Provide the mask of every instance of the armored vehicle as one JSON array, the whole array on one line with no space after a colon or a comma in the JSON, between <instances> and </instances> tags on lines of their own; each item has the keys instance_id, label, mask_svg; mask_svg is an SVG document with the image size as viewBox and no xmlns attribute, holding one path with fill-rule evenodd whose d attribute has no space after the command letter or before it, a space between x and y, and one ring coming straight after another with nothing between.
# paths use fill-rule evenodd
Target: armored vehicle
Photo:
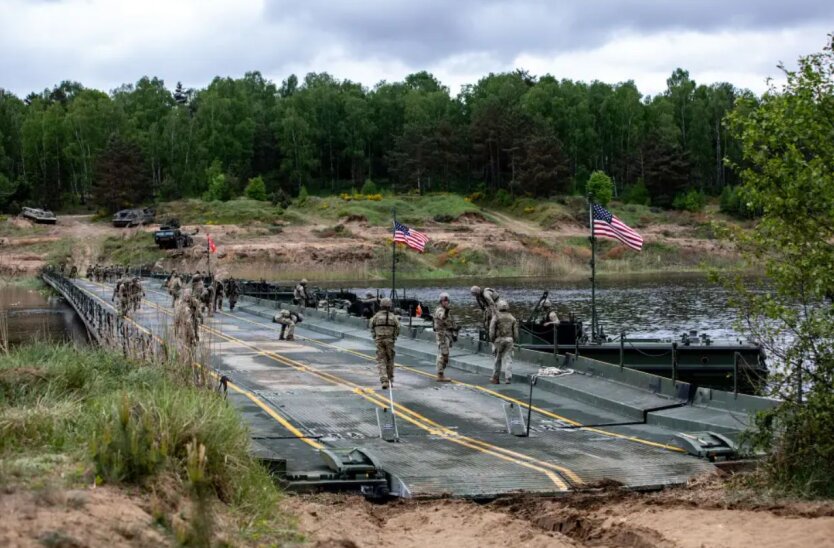
<instances>
[{"instance_id":1,"label":"armored vehicle","mask_svg":"<svg viewBox=\"0 0 834 548\"><path fill-rule=\"evenodd\" d=\"M161 226L159 230L154 233L154 241L161 249L180 249L192 246L194 242L192 236L182 231L178 222L174 220L169 220L169 222Z\"/></svg>"},{"instance_id":2,"label":"armored vehicle","mask_svg":"<svg viewBox=\"0 0 834 548\"><path fill-rule=\"evenodd\" d=\"M24 207L22 210L21 215L25 218L37 223L44 224L57 224L57 218L52 211L44 209Z\"/></svg>"},{"instance_id":3,"label":"armored vehicle","mask_svg":"<svg viewBox=\"0 0 834 548\"><path fill-rule=\"evenodd\" d=\"M127 209L117 212L113 217L112 222L114 227L133 227L152 223L155 217L155 211L151 208L146 208L144 209Z\"/></svg>"}]
</instances>

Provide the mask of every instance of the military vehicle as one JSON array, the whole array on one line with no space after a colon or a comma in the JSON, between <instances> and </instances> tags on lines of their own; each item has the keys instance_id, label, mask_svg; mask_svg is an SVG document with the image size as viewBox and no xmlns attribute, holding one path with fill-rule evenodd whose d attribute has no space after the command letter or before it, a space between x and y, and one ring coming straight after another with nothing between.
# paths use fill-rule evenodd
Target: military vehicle
<instances>
[{"instance_id":1,"label":"military vehicle","mask_svg":"<svg viewBox=\"0 0 834 548\"><path fill-rule=\"evenodd\" d=\"M161 249L180 249L193 246L193 234L188 234L182 231L178 221L173 219L161 226L159 230L154 233L154 241Z\"/></svg>"},{"instance_id":2,"label":"military vehicle","mask_svg":"<svg viewBox=\"0 0 834 548\"><path fill-rule=\"evenodd\" d=\"M133 227L148 224L153 222L155 217L155 211L153 208L137 209L127 209L119 211L113 215L112 222L114 227Z\"/></svg>"},{"instance_id":3,"label":"military vehicle","mask_svg":"<svg viewBox=\"0 0 834 548\"><path fill-rule=\"evenodd\" d=\"M546 292L527 320L521 322L519 347L526 349L550 353L569 353L653 374L688 382L697 386L721 389L736 389L746 393L755 393L768 376L764 350L755 342L740 340L712 339L708 334L691 331L682 334L677 338L635 338L623 333L611 337L599 332L595 337L583 327L583 323L572 316L556 325L543 325L536 317L540 305L547 297ZM481 331L481 339L485 341L485 334Z\"/></svg>"},{"instance_id":4,"label":"military vehicle","mask_svg":"<svg viewBox=\"0 0 834 548\"><path fill-rule=\"evenodd\" d=\"M57 218L52 211L44 209L24 207L21 213L23 217L36 223L45 224L57 224Z\"/></svg>"}]
</instances>

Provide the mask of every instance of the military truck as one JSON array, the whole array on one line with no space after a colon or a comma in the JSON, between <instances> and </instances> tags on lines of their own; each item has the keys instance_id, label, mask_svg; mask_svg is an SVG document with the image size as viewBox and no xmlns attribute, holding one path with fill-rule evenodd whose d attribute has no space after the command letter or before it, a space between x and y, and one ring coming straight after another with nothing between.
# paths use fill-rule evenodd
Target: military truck
<instances>
[{"instance_id":1,"label":"military truck","mask_svg":"<svg viewBox=\"0 0 834 548\"><path fill-rule=\"evenodd\" d=\"M159 230L154 233L154 241L161 249L180 249L193 246L194 241L192 235L186 233L181 230L179 222L173 219L161 226Z\"/></svg>"}]
</instances>

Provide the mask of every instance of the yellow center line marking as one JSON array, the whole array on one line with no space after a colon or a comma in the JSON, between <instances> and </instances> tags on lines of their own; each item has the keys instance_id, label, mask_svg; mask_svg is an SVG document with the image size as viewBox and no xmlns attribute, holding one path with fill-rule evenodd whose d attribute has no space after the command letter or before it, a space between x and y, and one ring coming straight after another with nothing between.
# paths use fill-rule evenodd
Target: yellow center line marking
<instances>
[{"instance_id":1,"label":"yellow center line marking","mask_svg":"<svg viewBox=\"0 0 834 548\"><path fill-rule=\"evenodd\" d=\"M577 485L584 483L579 476L569 469L519 453L475 439L463 436L451 429L444 427L401 405L396 405L403 419L428 432L449 441L543 473L561 489L568 489L567 483L546 468L552 468L564 473ZM326 373L286 357L270 352L263 352L266 356L291 368L305 372L337 384L351 388L359 396L377 406L383 408L388 406L388 402L374 393L368 393L368 389L340 377ZM261 350L255 345L213 329L203 324L200 328L207 332L256 350ZM169 317L171 313L158 304L146 299L147 303ZM407 411L411 416L405 415L402 411ZM158 294L163 293L153 290L148 290ZM262 327L266 324L256 324Z\"/></svg>"},{"instance_id":2,"label":"yellow center line marking","mask_svg":"<svg viewBox=\"0 0 834 548\"><path fill-rule=\"evenodd\" d=\"M531 406L525 402L485 387L452 379L451 383L471 388L531 410L542 415L565 422L576 427L581 427L587 431L607 436L634 442L675 452L686 453L686 450L676 446L661 443L634 436L630 436L592 427L586 427L581 423L537 406ZM373 362L376 357L353 350L340 347L326 342L298 335L299 339L314 343L358 356ZM227 313L219 310L220 314L262 327L271 325ZM406 365L395 363L396 367L405 370L434 379L434 375ZM149 289L148 290L162 295L159 291Z\"/></svg>"},{"instance_id":3,"label":"yellow center line marking","mask_svg":"<svg viewBox=\"0 0 834 548\"><path fill-rule=\"evenodd\" d=\"M304 442L316 449L322 449L324 445L310 438L298 429L273 409L254 394L230 381L226 382L230 388L246 397L289 431L295 436ZM167 343L147 328L139 324L131 318L125 317L126 320L139 329L152 337L164 346ZM79 285L79 288L95 298L103 300L100 296ZM220 375L210 369L206 371L213 377L219 381ZM91 283L98 285L103 289L108 289L108 287L91 281ZM201 364L197 363L196 365L202 368ZM144 299L147 302L151 302Z\"/></svg>"}]
</instances>

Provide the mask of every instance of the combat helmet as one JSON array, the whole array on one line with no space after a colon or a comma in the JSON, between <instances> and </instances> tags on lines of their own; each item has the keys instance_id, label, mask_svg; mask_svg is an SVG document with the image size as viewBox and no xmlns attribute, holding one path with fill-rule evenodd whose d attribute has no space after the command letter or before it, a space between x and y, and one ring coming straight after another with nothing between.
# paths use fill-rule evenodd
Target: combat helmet
<instances>
[{"instance_id":1,"label":"combat helmet","mask_svg":"<svg viewBox=\"0 0 834 548\"><path fill-rule=\"evenodd\" d=\"M439 301L441 301L441 303L444 299L449 300L450 300L449 294L446 292L441 292L439 296Z\"/></svg>"},{"instance_id":2,"label":"combat helmet","mask_svg":"<svg viewBox=\"0 0 834 548\"><path fill-rule=\"evenodd\" d=\"M473 295L477 295L481 293L481 289L480 287L475 285L471 287L470 292Z\"/></svg>"},{"instance_id":3,"label":"combat helmet","mask_svg":"<svg viewBox=\"0 0 834 548\"><path fill-rule=\"evenodd\" d=\"M498 310L503 312L509 310L509 305L507 301L503 299L500 299L497 304L497 306Z\"/></svg>"},{"instance_id":4,"label":"combat helmet","mask_svg":"<svg viewBox=\"0 0 834 548\"><path fill-rule=\"evenodd\" d=\"M308 282L306 278L305 278L300 281L300 285L305 286L306 286Z\"/></svg>"},{"instance_id":5,"label":"combat helmet","mask_svg":"<svg viewBox=\"0 0 834 548\"><path fill-rule=\"evenodd\" d=\"M552 308L552 304L549 299L545 299L542 303L541 306L543 309L548 309Z\"/></svg>"},{"instance_id":6,"label":"combat helmet","mask_svg":"<svg viewBox=\"0 0 834 548\"><path fill-rule=\"evenodd\" d=\"M380 307L383 309L390 309L392 306L392 302L390 298L382 298L380 302Z\"/></svg>"}]
</instances>

